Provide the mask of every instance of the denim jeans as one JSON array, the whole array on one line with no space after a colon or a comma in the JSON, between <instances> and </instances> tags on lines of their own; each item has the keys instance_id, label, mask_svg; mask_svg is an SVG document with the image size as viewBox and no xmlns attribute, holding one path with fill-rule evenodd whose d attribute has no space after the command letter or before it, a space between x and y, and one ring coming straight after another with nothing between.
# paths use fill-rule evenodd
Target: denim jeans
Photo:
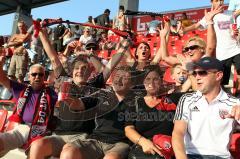
<instances>
[{"instance_id":1,"label":"denim jeans","mask_svg":"<svg viewBox=\"0 0 240 159\"><path fill-rule=\"evenodd\" d=\"M224 158L216 156L210 155L197 155L193 154L195 155L191 154L192 155L189 154L187 155L188 159L224 159Z\"/></svg>"}]
</instances>

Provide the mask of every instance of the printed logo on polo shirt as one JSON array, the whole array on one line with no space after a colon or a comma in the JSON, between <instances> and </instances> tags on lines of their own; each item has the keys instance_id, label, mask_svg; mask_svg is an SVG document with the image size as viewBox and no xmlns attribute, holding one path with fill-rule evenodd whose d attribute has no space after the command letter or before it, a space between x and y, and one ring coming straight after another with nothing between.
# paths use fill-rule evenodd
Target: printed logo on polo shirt
<instances>
[{"instance_id":1,"label":"printed logo on polo shirt","mask_svg":"<svg viewBox=\"0 0 240 159\"><path fill-rule=\"evenodd\" d=\"M169 141L164 141L164 149L170 149L171 147L171 143L167 142Z\"/></svg>"},{"instance_id":2,"label":"printed logo on polo shirt","mask_svg":"<svg viewBox=\"0 0 240 159\"><path fill-rule=\"evenodd\" d=\"M220 109L219 112L220 117L223 119L227 118L226 117L229 113L229 111L225 109Z\"/></svg>"},{"instance_id":3,"label":"printed logo on polo shirt","mask_svg":"<svg viewBox=\"0 0 240 159\"><path fill-rule=\"evenodd\" d=\"M197 106L194 106L191 110L191 111L198 112L200 111Z\"/></svg>"}]
</instances>

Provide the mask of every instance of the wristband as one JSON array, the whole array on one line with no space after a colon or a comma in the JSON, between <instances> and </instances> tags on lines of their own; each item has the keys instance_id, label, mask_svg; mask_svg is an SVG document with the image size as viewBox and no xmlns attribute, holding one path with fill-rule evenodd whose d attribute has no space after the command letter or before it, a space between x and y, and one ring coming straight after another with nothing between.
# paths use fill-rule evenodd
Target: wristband
<instances>
[{"instance_id":1,"label":"wristband","mask_svg":"<svg viewBox=\"0 0 240 159\"><path fill-rule=\"evenodd\" d=\"M141 135L136 142L135 144L137 145L142 137Z\"/></svg>"}]
</instances>

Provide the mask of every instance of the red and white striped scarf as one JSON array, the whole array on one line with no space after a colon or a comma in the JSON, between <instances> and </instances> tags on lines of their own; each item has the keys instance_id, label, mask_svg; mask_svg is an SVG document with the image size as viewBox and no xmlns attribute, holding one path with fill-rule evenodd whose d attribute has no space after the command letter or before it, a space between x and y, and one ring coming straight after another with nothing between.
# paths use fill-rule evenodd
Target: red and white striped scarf
<instances>
[{"instance_id":1,"label":"red and white striped scarf","mask_svg":"<svg viewBox=\"0 0 240 159\"><path fill-rule=\"evenodd\" d=\"M53 110L51 107L51 99L49 91L50 90L46 87L45 86L39 95L38 99L35 103L34 110L34 114L33 121L31 124L30 132L29 134L27 143L22 147L27 148L28 148L29 145L35 140L44 136L48 133L49 133L48 128L48 123L49 119L52 114ZM17 101L13 114L9 117L9 121L15 121L13 122L23 123L23 119L22 119L24 111L24 110L29 99L31 92L32 94L32 89L30 85L27 88L20 93L20 97Z\"/></svg>"}]
</instances>

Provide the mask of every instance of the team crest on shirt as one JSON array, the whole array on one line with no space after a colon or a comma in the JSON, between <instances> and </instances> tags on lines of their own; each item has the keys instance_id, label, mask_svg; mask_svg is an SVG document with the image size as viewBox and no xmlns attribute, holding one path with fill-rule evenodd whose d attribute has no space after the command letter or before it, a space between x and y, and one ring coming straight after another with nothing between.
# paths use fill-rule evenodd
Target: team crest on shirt
<instances>
[{"instance_id":1,"label":"team crest on shirt","mask_svg":"<svg viewBox=\"0 0 240 159\"><path fill-rule=\"evenodd\" d=\"M167 141L165 141L164 144L164 149L170 149L171 147L171 143L170 143Z\"/></svg>"},{"instance_id":2,"label":"team crest on shirt","mask_svg":"<svg viewBox=\"0 0 240 159\"><path fill-rule=\"evenodd\" d=\"M224 109L220 109L222 110L219 110L219 114L222 119L225 119L228 114L229 114L228 110Z\"/></svg>"}]
</instances>

